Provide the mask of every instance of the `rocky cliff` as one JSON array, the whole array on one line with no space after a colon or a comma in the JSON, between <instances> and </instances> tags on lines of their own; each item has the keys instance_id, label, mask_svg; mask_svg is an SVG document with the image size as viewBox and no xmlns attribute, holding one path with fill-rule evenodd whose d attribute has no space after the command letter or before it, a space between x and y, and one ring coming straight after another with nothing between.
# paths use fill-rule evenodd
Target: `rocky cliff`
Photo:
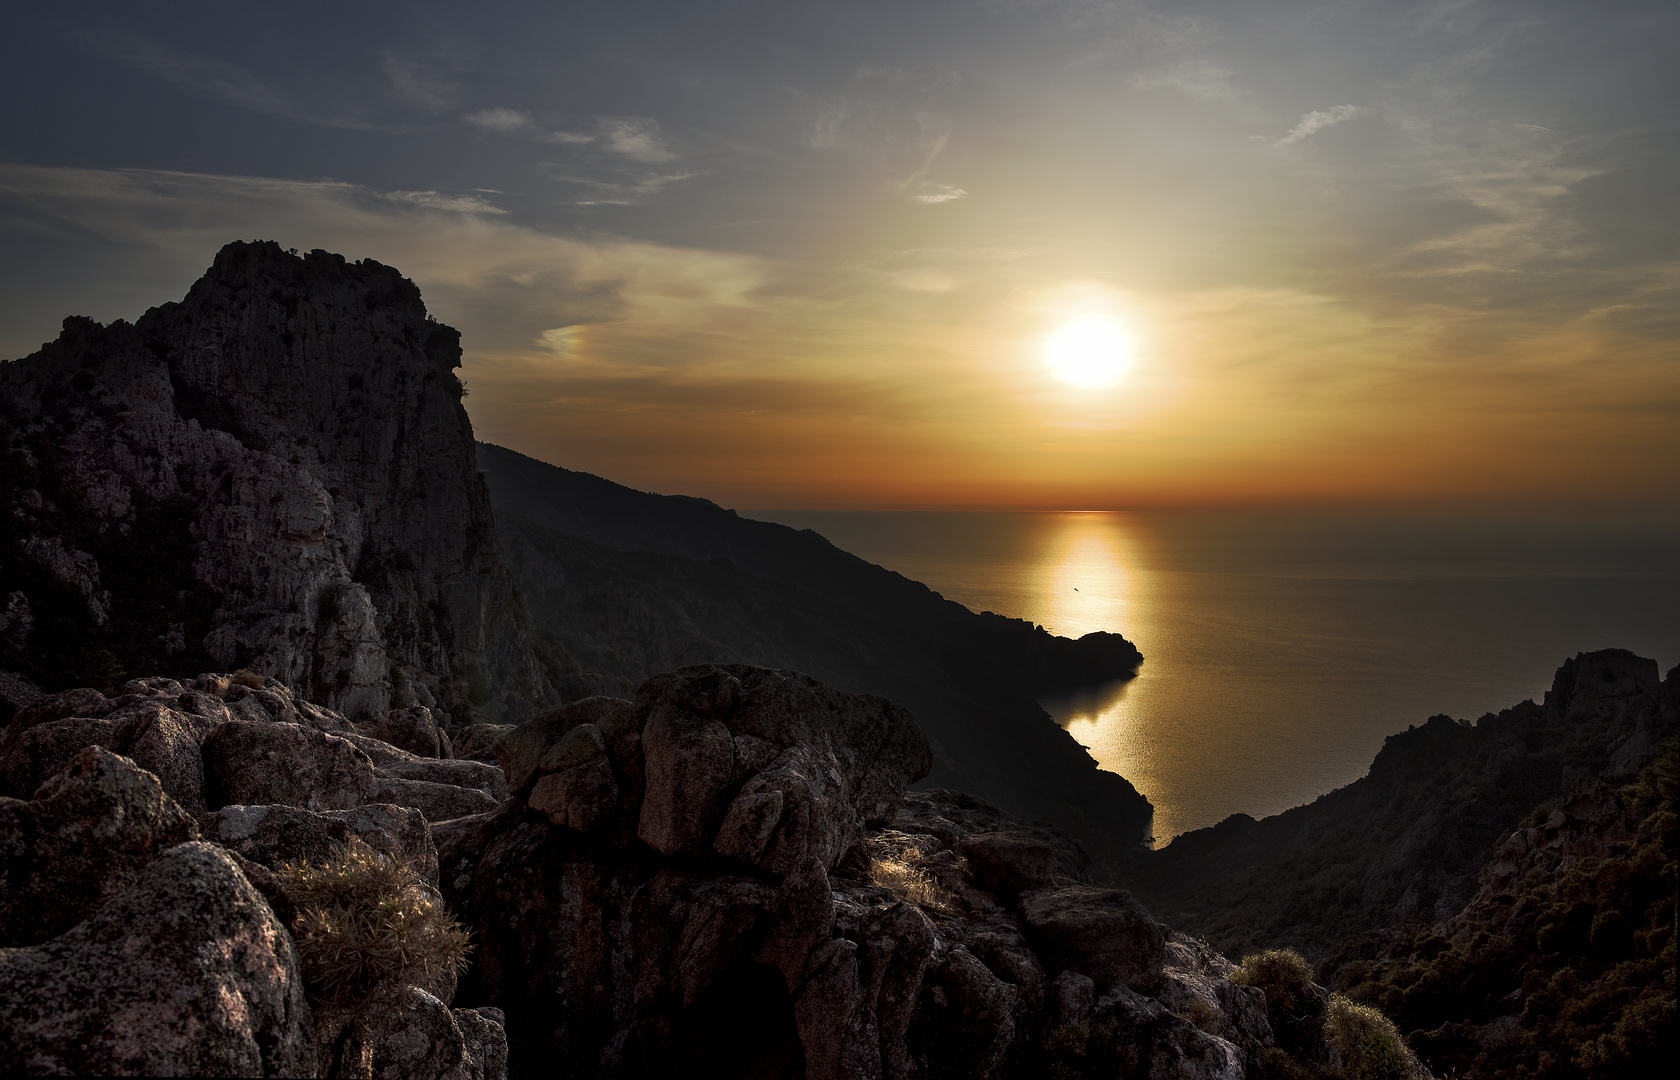
<instances>
[{"instance_id":1,"label":"rocky cliff","mask_svg":"<svg viewBox=\"0 0 1680 1080\"><path fill-rule=\"evenodd\" d=\"M526 599L550 676L565 695L623 694L661 670L698 663L744 663L801 670L848 691L883 695L908 708L932 743L935 761L927 785L965 790L1024 818L1053 820L1084 842L1104 871L1147 836L1151 807L1124 778L1098 769L1089 754L1047 716L1034 698L1073 687L1133 676L1142 658L1134 646L1119 635L1098 633L1076 640L1056 637L1025 621L972 612L922 585L836 548L816 533L748 519L701 499L649 494L481 443L478 456L488 481L504 551Z\"/></svg>"},{"instance_id":2,"label":"rocky cliff","mask_svg":"<svg viewBox=\"0 0 1680 1080\"><path fill-rule=\"evenodd\" d=\"M151 309L133 325L69 318L59 339L0 369L0 574L0 667L23 672L51 690L81 684L112 686L131 675L249 667L359 721L414 707L437 710L446 722L525 717L552 693L530 647L522 606L497 549L493 519L461 400L459 334L429 318L415 286L389 267L316 251L300 257L270 243L228 244L183 301Z\"/></svg>"}]
</instances>

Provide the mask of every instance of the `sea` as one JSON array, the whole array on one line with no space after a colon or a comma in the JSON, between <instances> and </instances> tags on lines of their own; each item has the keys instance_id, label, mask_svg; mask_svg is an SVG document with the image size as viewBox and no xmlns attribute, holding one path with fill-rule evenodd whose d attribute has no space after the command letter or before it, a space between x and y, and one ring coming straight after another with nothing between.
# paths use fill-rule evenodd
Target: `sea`
<instances>
[{"instance_id":1,"label":"sea","mask_svg":"<svg viewBox=\"0 0 1680 1080\"><path fill-rule=\"evenodd\" d=\"M1439 714L1470 720L1543 695L1562 661L1579 652L1618 646L1655 659L1663 673L1680 661L1680 515L1465 515L1239 510L1006 512L752 510L742 515L816 531L842 549L919 581L971 609L1027 619L1060 636L1113 631L1133 641L1145 656L1136 678L1042 701L1045 709L1107 768L1130 781L1153 802L1155 844L1241 812L1260 818L1299 805L1362 777L1387 736Z\"/></svg>"}]
</instances>

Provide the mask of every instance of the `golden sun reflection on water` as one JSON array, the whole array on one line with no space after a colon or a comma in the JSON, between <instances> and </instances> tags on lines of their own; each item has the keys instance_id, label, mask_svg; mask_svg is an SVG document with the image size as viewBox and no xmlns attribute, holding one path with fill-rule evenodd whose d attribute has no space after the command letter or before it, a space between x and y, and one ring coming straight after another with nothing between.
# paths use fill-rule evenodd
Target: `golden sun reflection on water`
<instances>
[{"instance_id":1,"label":"golden sun reflection on water","mask_svg":"<svg viewBox=\"0 0 1680 1080\"><path fill-rule=\"evenodd\" d=\"M1146 548L1124 512L1071 512L1055 515L1036 574L1045 628L1055 634L1076 638L1095 631L1122 633L1148 656L1154 607ZM1147 659L1137 679L1118 681L1071 694L1044 699L1040 704L1106 769L1122 775L1147 796L1161 790L1156 773L1161 765L1139 707L1150 695L1136 692L1150 679ZM1175 835L1180 825L1170 807L1157 806L1153 832L1164 839Z\"/></svg>"}]
</instances>

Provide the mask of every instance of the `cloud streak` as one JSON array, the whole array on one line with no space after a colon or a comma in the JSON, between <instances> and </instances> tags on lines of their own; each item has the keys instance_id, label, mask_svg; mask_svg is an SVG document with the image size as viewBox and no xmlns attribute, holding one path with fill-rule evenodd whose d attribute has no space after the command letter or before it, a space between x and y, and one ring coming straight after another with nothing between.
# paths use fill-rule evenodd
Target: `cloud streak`
<instances>
[{"instance_id":1,"label":"cloud streak","mask_svg":"<svg viewBox=\"0 0 1680 1080\"><path fill-rule=\"evenodd\" d=\"M531 116L523 111L500 107L493 107L479 110L463 117L466 122L482 130L505 135L519 134L531 126Z\"/></svg>"},{"instance_id":2,"label":"cloud streak","mask_svg":"<svg viewBox=\"0 0 1680 1080\"><path fill-rule=\"evenodd\" d=\"M1298 122L1281 138L1275 142L1275 146L1287 146L1302 142L1325 129L1346 122L1364 114L1366 110L1362 107L1349 104L1343 104L1320 110L1310 111L1302 115Z\"/></svg>"},{"instance_id":3,"label":"cloud streak","mask_svg":"<svg viewBox=\"0 0 1680 1080\"><path fill-rule=\"evenodd\" d=\"M171 48L136 35L89 41L90 50L115 60L131 69L160 80L256 113L313 125L356 130L375 130L381 126L361 117L344 113L320 113L302 107L239 65Z\"/></svg>"}]
</instances>

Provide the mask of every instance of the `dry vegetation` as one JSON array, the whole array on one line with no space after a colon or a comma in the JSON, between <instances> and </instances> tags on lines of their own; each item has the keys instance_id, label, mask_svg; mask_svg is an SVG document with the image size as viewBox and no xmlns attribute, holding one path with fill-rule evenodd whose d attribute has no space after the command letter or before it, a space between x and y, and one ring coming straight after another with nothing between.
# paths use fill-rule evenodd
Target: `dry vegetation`
<instances>
[{"instance_id":1,"label":"dry vegetation","mask_svg":"<svg viewBox=\"0 0 1680 1080\"><path fill-rule=\"evenodd\" d=\"M448 973L466 969L469 933L451 918L439 897L404 860L378 852L354 838L336 856L320 863L288 864L279 873L284 889L297 910L292 929L310 992L327 1002L343 1003L383 985L402 983L428 984Z\"/></svg>"},{"instance_id":2,"label":"dry vegetation","mask_svg":"<svg viewBox=\"0 0 1680 1080\"><path fill-rule=\"evenodd\" d=\"M1306 960L1292 950L1271 950L1247 956L1232 979L1238 984L1257 987L1265 991L1267 1012L1278 1046L1268 1049L1259 1064L1262 1076L1279 1080L1409 1080L1424 1073L1394 1024L1376 1009L1359 1005L1340 995L1329 995L1313 985L1313 970Z\"/></svg>"},{"instance_id":3,"label":"dry vegetation","mask_svg":"<svg viewBox=\"0 0 1680 1080\"><path fill-rule=\"evenodd\" d=\"M896 898L942 916L952 914L957 910L957 896L938 881L938 876L918 849L909 846L896 848L877 843L872 845L867 858L868 875L871 883L889 890Z\"/></svg>"}]
</instances>

